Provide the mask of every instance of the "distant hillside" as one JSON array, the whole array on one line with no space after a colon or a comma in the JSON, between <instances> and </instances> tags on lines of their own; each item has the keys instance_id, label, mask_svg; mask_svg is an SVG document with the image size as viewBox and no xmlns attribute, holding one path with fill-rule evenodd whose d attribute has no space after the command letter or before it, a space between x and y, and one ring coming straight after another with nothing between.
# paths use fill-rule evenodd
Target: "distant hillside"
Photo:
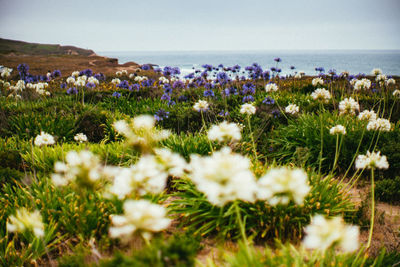
<instances>
[{"instance_id":1,"label":"distant hillside","mask_svg":"<svg viewBox=\"0 0 400 267\"><path fill-rule=\"evenodd\" d=\"M0 38L0 54L10 54L12 53L18 55L44 55L42 56L51 55L77 55L86 56L95 55L95 51L80 48L72 46L62 46L58 44L48 44L30 43L21 41L11 40Z\"/></svg>"}]
</instances>

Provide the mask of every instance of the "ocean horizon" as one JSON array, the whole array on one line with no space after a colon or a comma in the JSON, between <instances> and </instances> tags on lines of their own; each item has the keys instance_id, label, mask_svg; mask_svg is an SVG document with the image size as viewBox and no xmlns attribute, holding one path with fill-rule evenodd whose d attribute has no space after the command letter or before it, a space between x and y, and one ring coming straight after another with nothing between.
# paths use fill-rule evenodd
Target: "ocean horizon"
<instances>
[{"instance_id":1,"label":"ocean horizon","mask_svg":"<svg viewBox=\"0 0 400 267\"><path fill-rule=\"evenodd\" d=\"M204 64L231 66L238 64L243 67L256 63L260 64L265 70L276 66L275 58L279 57L282 61L277 65L282 71L282 75L292 74L295 71L303 71L308 75L316 75L315 67L323 67L327 73L331 68L339 72L348 71L352 74L357 74L362 73L369 74L373 68L380 68L386 75L400 75L400 50L350 50L263 50L241 51L219 51L215 50L205 51L100 51L96 52L98 55L117 58L121 64L131 61L141 64L154 64L160 67L170 66L177 67L181 69L182 74L187 74L200 67ZM295 66L295 70L291 70L291 66Z\"/></svg>"}]
</instances>

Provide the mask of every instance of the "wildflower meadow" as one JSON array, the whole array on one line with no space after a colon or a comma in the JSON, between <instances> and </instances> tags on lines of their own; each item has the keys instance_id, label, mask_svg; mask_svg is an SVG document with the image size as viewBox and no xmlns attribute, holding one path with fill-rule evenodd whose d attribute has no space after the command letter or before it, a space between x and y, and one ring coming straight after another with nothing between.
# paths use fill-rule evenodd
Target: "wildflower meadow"
<instances>
[{"instance_id":1,"label":"wildflower meadow","mask_svg":"<svg viewBox=\"0 0 400 267\"><path fill-rule=\"evenodd\" d=\"M202 65L186 75L174 66L161 68L145 64L133 71L119 70L115 73L104 74L88 69L65 73L55 70L39 75L32 75L27 64L22 63L15 69L1 67L0 103L0 266L400 266L400 224L395 222L388 210L400 213L400 100L399 79L377 69L365 74L355 74L316 67L315 73L306 73L293 67L290 74L281 75L280 63L285 59L275 58L272 68L264 68L256 63L249 66Z\"/></svg>"}]
</instances>

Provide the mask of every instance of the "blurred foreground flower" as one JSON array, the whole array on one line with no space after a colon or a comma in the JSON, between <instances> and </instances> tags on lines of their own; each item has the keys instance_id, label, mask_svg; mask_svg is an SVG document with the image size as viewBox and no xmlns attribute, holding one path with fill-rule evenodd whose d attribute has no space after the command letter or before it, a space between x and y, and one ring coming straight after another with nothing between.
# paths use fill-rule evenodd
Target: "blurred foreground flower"
<instances>
[{"instance_id":1,"label":"blurred foreground flower","mask_svg":"<svg viewBox=\"0 0 400 267\"><path fill-rule=\"evenodd\" d=\"M109 229L109 235L113 238L120 238L126 239L130 237L134 232L139 231L145 240L149 240L151 237L153 232L158 232L167 228L172 221L166 217L167 213L166 209L160 205L154 204L146 200L126 200L123 205L124 215L111 215L111 219L112 225Z\"/></svg>"},{"instance_id":2,"label":"blurred foreground flower","mask_svg":"<svg viewBox=\"0 0 400 267\"><path fill-rule=\"evenodd\" d=\"M37 237L44 237L44 225L42 221L42 217L39 211L37 210L30 212L25 208L21 208L17 210L15 215L11 215L7 224L7 230L10 232L18 232L22 233L27 230L33 231L34 235Z\"/></svg>"},{"instance_id":3,"label":"blurred foreground flower","mask_svg":"<svg viewBox=\"0 0 400 267\"><path fill-rule=\"evenodd\" d=\"M338 245L342 251L347 252L352 252L358 249L359 245L359 230L358 226L346 225L341 217L334 217L330 219L326 219L324 216L316 214L311 220L311 224L305 228L306 235L303 241L304 247L311 249L316 249L321 251L325 251L329 248L334 247Z\"/></svg>"}]
</instances>

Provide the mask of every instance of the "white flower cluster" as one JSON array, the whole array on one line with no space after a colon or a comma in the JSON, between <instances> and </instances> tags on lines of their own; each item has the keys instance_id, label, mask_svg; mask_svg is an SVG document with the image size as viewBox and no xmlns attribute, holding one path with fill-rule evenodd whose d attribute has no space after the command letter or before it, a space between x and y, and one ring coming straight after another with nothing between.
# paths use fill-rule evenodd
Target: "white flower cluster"
<instances>
[{"instance_id":1,"label":"white flower cluster","mask_svg":"<svg viewBox=\"0 0 400 267\"><path fill-rule=\"evenodd\" d=\"M111 83L115 85L117 85L122 81L118 78L115 78L111 80Z\"/></svg>"},{"instance_id":2,"label":"white flower cluster","mask_svg":"<svg viewBox=\"0 0 400 267\"><path fill-rule=\"evenodd\" d=\"M371 85L371 81L368 79L364 78L360 80L357 80L354 85L354 90L357 91L366 90L370 89Z\"/></svg>"},{"instance_id":3,"label":"white flower cluster","mask_svg":"<svg viewBox=\"0 0 400 267\"><path fill-rule=\"evenodd\" d=\"M241 138L241 130L237 124L235 123L230 123L226 121L223 121L223 122L217 125L213 125L208 132L208 138L213 141L224 142L235 142L240 140Z\"/></svg>"},{"instance_id":4,"label":"white flower cluster","mask_svg":"<svg viewBox=\"0 0 400 267\"><path fill-rule=\"evenodd\" d=\"M141 82L145 80L147 80L149 79L145 76L136 76L134 79L134 81L139 82Z\"/></svg>"},{"instance_id":5,"label":"white flower cluster","mask_svg":"<svg viewBox=\"0 0 400 267\"><path fill-rule=\"evenodd\" d=\"M167 138L170 134L170 132L166 130L157 130L155 126L155 120L153 116L147 115L139 115L131 120L129 123L124 120L116 121L113 125L117 132L125 136L130 144L134 146L138 146L143 152L147 152L151 151L155 144L160 141Z\"/></svg>"},{"instance_id":6,"label":"white flower cluster","mask_svg":"<svg viewBox=\"0 0 400 267\"><path fill-rule=\"evenodd\" d=\"M79 71L73 71L71 75L73 77L78 77L80 73Z\"/></svg>"},{"instance_id":7,"label":"white flower cluster","mask_svg":"<svg viewBox=\"0 0 400 267\"><path fill-rule=\"evenodd\" d=\"M363 120L372 121L376 120L377 114L376 115L375 111L371 110L365 110L359 114L358 117L359 120Z\"/></svg>"},{"instance_id":8,"label":"white flower cluster","mask_svg":"<svg viewBox=\"0 0 400 267\"><path fill-rule=\"evenodd\" d=\"M20 80L13 86L11 86L10 85L9 90L12 90L16 92L21 91L23 91L25 88L26 87L25 82L24 80Z\"/></svg>"},{"instance_id":9,"label":"white flower cluster","mask_svg":"<svg viewBox=\"0 0 400 267\"><path fill-rule=\"evenodd\" d=\"M198 190L204 193L209 201L213 204L218 206L222 206L231 201L237 200L238 199L251 202L255 200L256 184L255 176L253 174L250 170L250 160L240 154L232 153L231 148L225 147L209 156L203 157L196 155L191 155L191 161L188 168L190 172L190 178L195 184Z\"/></svg>"},{"instance_id":10,"label":"white flower cluster","mask_svg":"<svg viewBox=\"0 0 400 267\"><path fill-rule=\"evenodd\" d=\"M330 134L333 135L340 134L345 135L346 133L346 128L342 125L337 125L333 127L330 130Z\"/></svg>"},{"instance_id":11,"label":"white flower cluster","mask_svg":"<svg viewBox=\"0 0 400 267\"><path fill-rule=\"evenodd\" d=\"M299 106L298 106L295 104L290 104L285 108L285 112L293 115L299 112Z\"/></svg>"},{"instance_id":12,"label":"white flower cluster","mask_svg":"<svg viewBox=\"0 0 400 267\"><path fill-rule=\"evenodd\" d=\"M256 113L256 107L252 104L254 103L246 103L241 106L240 113L243 114L251 115Z\"/></svg>"},{"instance_id":13,"label":"white flower cluster","mask_svg":"<svg viewBox=\"0 0 400 267\"><path fill-rule=\"evenodd\" d=\"M7 78L11 75L12 69L5 67L4 66L1 70L1 77L3 78Z\"/></svg>"},{"instance_id":14,"label":"white flower cluster","mask_svg":"<svg viewBox=\"0 0 400 267\"><path fill-rule=\"evenodd\" d=\"M305 72L303 71L299 71L295 74L294 78L297 79L301 79L305 74Z\"/></svg>"},{"instance_id":15,"label":"white flower cluster","mask_svg":"<svg viewBox=\"0 0 400 267\"><path fill-rule=\"evenodd\" d=\"M397 90L397 89L393 91L393 96L396 97L400 97L400 90Z\"/></svg>"},{"instance_id":16,"label":"white flower cluster","mask_svg":"<svg viewBox=\"0 0 400 267\"><path fill-rule=\"evenodd\" d=\"M98 85L99 83L98 79L93 76L92 76L88 78L87 81L88 83L92 83Z\"/></svg>"},{"instance_id":17,"label":"white flower cluster","mask_svg":"<svg viewBox=\"0 0 400 267\"><path fill-rule=\"evenodd\" d=\"M377 118L379 119L372 120L371 119L367 125L367 130L369 131L373 130L378 131L389 132L391 129L391 124L389 120L382 118Z\"/></svg>"},{"instance_id":18,"label":"white flower cluster","mask_svg":"<svg viewBox=\"0 0 400 267\"><path fill-rule=\"evenodd\" d=\"M391 85L395 85L396 83L395 79L391 78L390 78L386 80L386 84L387 86Z\"/></svg>"},{"instance_id":19,"label":"white flower cluster","mask_svg":"<svg viewBox=\"0 0 400 267\"><path fill-rule=\"evenodd\" d=\"M380 152L370 152L368 150L366 155L358 155L358 156L355 163L355 168L358 169L365 169L363 168L374 169L376 168L381 169L388 169L389 165L386 156L382 155L380 155Z\"/></svg>"},{"instance_id":20,"label":"white flower cluster","mask_svg":"<svg viewBox=\"0 0 400 267\"><path fill-rule=\"evenodd\" d=\"M17 232L22 233L27 230L33 231L34 235L37 237L44 237L44 225L42 221L42 217L39 211L37 210L30 212L25 208L21 208L17 210L15 215L11 215L7 223L7 232Z\"/></svg>"},{"instance_id":21,"label":"white flower cluster","mask_svg":"<svg viewBox=\"0 0 400 267\"><path fill-rule=\"evenodd\" d=\"M338 217L334 217L330 219L326 219L324 216L317 214L311 219L311 224L306 227L305 230L306 235L303 241L304 246L309 249L316 249L322 251L324 251L333 246L338 245L342 251L347 252L352 252L357 250L359 246L359 230L358 226L348 225L345 224L342 218Z\"/></svg>"},{"instance_id":22,"label":"white flower cluster","mask_svg":"<svg viewBox=\"0 0 400 267\"><path fill-rule=\"evenodd\" d=\"M49 96L50 94L50 92L44 89L48 87L48 83L47 82L43 83L40 82L35 84L30 83L26 84L26 87L32 89L34 89L38 94L43 95Z\"/></svg>"},{"instance_id":23,"label":"white flower cluster","mask_svg":"<svg viewBox=\"0 0 400 267\"><path fill-rule=\"evenodd\" d=\"M386 82L387 78L387 76L383 74L380 74L376 76L375 80L381 84L384 84Z\"/></svg>"},{"instance_id":24,"label":"white flower cluster","mask_svg":"<svg viewBox=\"0 0 400 267\"><path fill-rule=\"evenodd\" d=\"M103 167L98 157L89 151L84 150L79 152L73 151L69 151L66 156L66 162L56 162L54 166L55 173L51 175L52 180L55 185L60 186L64 186L71 182L76 182L80 185L88 186L92 186L98 182L102 177L102 173Z\"/></svg>"},{"instance_id":25,"label":"white flower cluster","mask_svg":"<svg viewBox=\"0 0 400 267\"><path fill-rule=\"evenodd\" d=\"M67 78L66 81L67 84L75 84L75 80L76 81L74 76L71 76Z\"/></svg>"},{"instance_id":26,"label":"white flower cluster","mask_svg":"<svg viewBox=\"0 0 400 267\"><path fill-rule=\"evenodd\" d=\"M87 142L88 140L86 135L82 133L79 133L74 136L74 140L79 143Z\"/></svg>"},{"instance_id":27,"label":"white flower cluster","mask_svg":"<svg viewBox=\"0 0 400 267\"><path fill-rule=\"evenodd\" d=\"M315 86L322 85L324 84L324 80L322 78L318 77L314 78L312 81L312 85Z\"/></svg>"},{"instance_id":28,"label":"white flower cluster","mask_svg":"<svg viewBox=\"0 0 400 267\"><path fill-rule=\"evenodd\" d=\"M345 98L345 99L339 102L339 115L348 114L354 115L357 109L358 111L359 109L359 104L351 97L347 98Z\"/></svg>"},{"instance_id":29,"label":"white flower cluster","mask_svg":"<svg viewBox=\"0 0 400 267\"><path fill-rule=\"evenodd\" d=\"M274 206L278 204L288 204L290 200L294 200L295 203L299 205L303 203L304 199L310 191L310 187L308 184L308 179L307 175L303 170L299 169L291 169L284 167L279 168L275 168L270 170L263 176L258 180L257 185L257 198L261 200L265 200L269 202L269 204Z\"/></svg>"},{"instance_id":30,"label":"white flower cluster","mask_svg":"<svg viewBox=\"0 0 400 267\"><path fill-rule=\"evenodd\" d=\"M117 71L116 74L116 76L121 77L119 76L128 75L128 71L126 70L120 70L122 71Z\"/></svg>"},{"instance_id":31,"label":"white flower cluster","mask_svg":"<svg viewBox=\"0 0 400 267\"><path fill-rule=\"evenodd\" d=\"M278 87L275 83L269 83L267 84L266 84L265 88L266 92L273 92L278 91L279 88Z\"/></svg>"},{"instance_id":32,"label":"white flower cluster","mask_svg":"<svg viewBox=\"0 0 400 267\"><path fill-rule=\"evenodd\" d=\"M55 144L55 141L53 136L45 132L41 131L40 135L37 135L34 140L34 144L37 146L51 145Z\"/></svg>"},{"instance_id":33,"label":"white flower cluster","mask_svg":"<svg viewBox=\"0 0 400 267\"><path fill-rule=\"evenodd\" d=\"M209 106L208 102L204 100L200 100L194 104L193 109L199 112L202 111L203 111L203 112L208 110Z\"/></svg>"},{"instance_id":34,"label":"white flower cluster","mask_svg":"<svg viewBox=\"0 0 400 267\"><path fill-rule=\"evenodd\" d=\"M317 88L311 95L311 97L315 100L327 103L331 98L331 95L329 91L323 88Z\"/></svg>"},{"instance_id":35,"label":"white flower cluster","mask_svg":"<svg viewBox=\"0 0 400 267\"><path fill-rule=\"evenodd\" d=\"M159 78L159 80L162 84L166 84L170 82L169 81L166 77L162 76Z\"/></svg>"},{"instance_id":36,"label":"white flower cluster","mask_svg":"<svg viewBox=\"0 0 400 267\"><path fill-rule=\"evenodd\" d=\"M81 87L85 86L87 81L87 76L85 75L81 75L83 76L79 76L77 77L75 82L74 85L78 87L80 86Z\"/></svg>"},{"instance_id":37,"label":"white flower cluster","mask_svg":"<svg viewBox=\"0 0 400 267\"><path fill-rule=\"evenodd\" d=\"M377 76L381 74L382 74L382 70L378 68L376 68L372 70L371 73L372 75Z\"/></svg>"},{"instance_id":38,"label":"white flower cluster","mask_svg":"<svg viewBox=\"0 0 400 267\"><path fill-rule=\"evenodd\" d=\"M109 229L109 234L111 238L118 238L120 237L124 239L129 238L135 231L140 231L143 237L147 240L151 238L152 232L158 232L167 228L172 221L166 217L167 213L166 209L160 205L154 204L146 200L126 200L123 205L124 215L111 215L111 219L112 225Z\"/></svg>"},{"instance_id":39,"label":"white flower cluster","mask_svg":"<svg viewBox=\"0 0 400 267\"><path fill-rule=\"evenodd\" d=\"M167 149L155 149L155 155L150 155L150 154L142 156L137 163L129 168L114 168L106 170L113 179L113 181L107 192L117 196L120 200L131 194L142 196L148 193L155 194L161 193L165 189L168 176L182 176L187 165L185 160L178 154L174 153Z\"/></svg>"}]
</instances>

